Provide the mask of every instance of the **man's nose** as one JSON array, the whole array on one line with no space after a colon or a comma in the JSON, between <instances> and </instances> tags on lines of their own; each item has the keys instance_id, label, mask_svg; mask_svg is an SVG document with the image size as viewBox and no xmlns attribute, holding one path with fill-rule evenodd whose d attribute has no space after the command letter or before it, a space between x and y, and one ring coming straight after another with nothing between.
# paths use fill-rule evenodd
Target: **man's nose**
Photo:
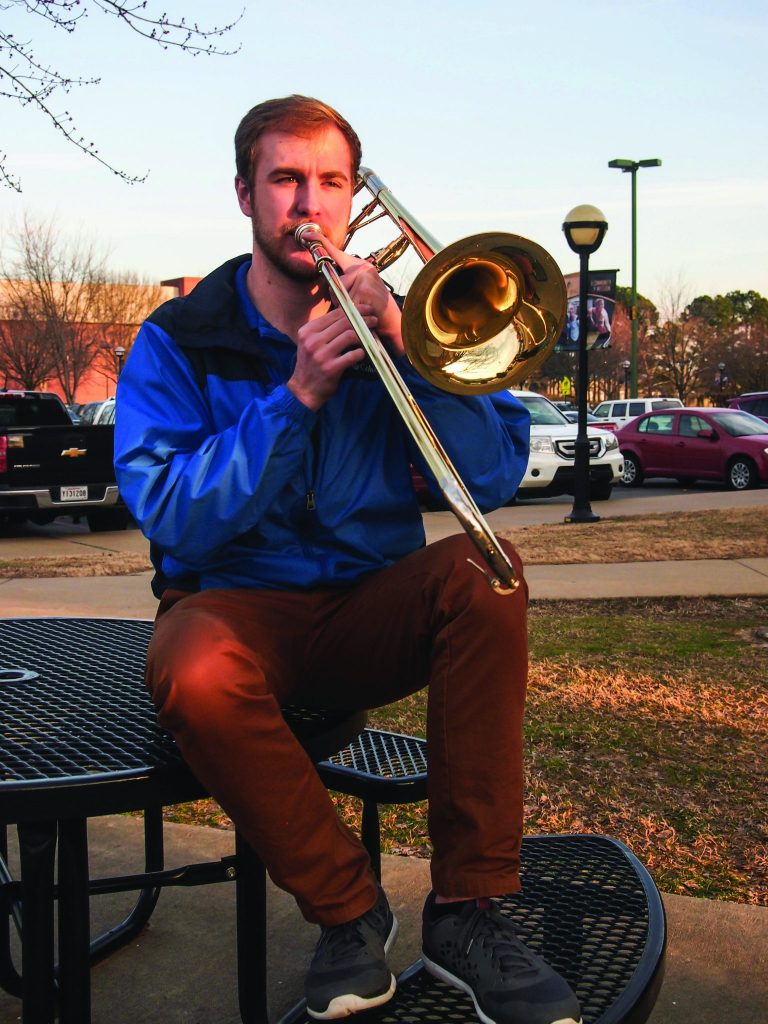
<instances>
[{"instance_id":1,"label":"man's nose","mask_svg":"<svg viewBox=\"0 0 768 1024\"><path fill-rule=\"evenodd\" d=\"M301 215L314 216L320 212L321 208L321 190L318 182L308 180L303 182L296 194L296 202L297 210Z\"/></svg>"}]
</instances>

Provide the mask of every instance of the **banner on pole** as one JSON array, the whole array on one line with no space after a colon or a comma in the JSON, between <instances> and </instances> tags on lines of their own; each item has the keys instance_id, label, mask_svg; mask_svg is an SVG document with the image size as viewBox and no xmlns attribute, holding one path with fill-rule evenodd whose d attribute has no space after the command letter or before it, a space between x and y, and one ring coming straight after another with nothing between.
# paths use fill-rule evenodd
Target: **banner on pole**
<instances>
[{"instance_id":1,"label":"banner on pole","mask_svg":"<svg viewBox=\"0 0 768 1024\"><path fill-rule=\"evenodd\" d=\"M610 346L613 318L615 310L617 270L588 270L587 318L587 349L602 349ZM578 351L579 329L579 272L564 275L567 294L567 307L565 327L554 351Z\"/></svg>"}]
</instances>

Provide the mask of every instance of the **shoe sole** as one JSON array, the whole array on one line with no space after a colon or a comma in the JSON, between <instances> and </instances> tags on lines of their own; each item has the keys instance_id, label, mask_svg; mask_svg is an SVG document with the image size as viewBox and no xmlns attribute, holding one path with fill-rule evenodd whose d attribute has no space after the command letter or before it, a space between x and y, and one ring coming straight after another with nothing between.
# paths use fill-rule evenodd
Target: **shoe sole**
<instances>
[{"instance_id":1,"label":"shoe sole","mask_svg":"<svg viewBox=\"0 0 768 1024\"><path fill-rule=\"evenodd\" d=\"M487 1015L480 1007L474 992L468 983L451 973L443 967L430 960L422 950L421 959L428 973L449 985L460 990L469 995L472 1000L477 1014L483 1024L499 1024L495 1020ZM582 1024L582 1018L577 1022L571 1017L552 1020L549 1024Z\"/></svg>"},{"instance_id":2,"label":"shoe sole","mask_svg":"<svg viewBox=\"0 0 768 1024\"><path fill-rule=\"evenodd\" d=\"M365 998L351 993L335 997L324 1011L314 1011L307 1005L307 1012L313 1019L322 1020L340 1019L384 1004L392 998L396 990L396 979L390 972L390 986L386 991L370 998ZM386 956L393 946L397 937L399 928L397 918L393 915L392 927L384 945L384 951Z\"/></svg>"}]
</instances>

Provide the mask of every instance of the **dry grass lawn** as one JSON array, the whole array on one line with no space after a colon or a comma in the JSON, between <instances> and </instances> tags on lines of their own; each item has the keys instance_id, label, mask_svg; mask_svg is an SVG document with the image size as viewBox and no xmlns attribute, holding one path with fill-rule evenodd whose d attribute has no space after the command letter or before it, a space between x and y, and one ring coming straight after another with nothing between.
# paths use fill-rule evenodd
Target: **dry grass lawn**
<instances>
[{"instance_id":1,"label":"dry grass lawn","mask_svg":"<svg viewBox=\"0 0 768 1024\"><path fill-rule=\"evenodd\" d=\"M555 524L522 527L498 533L513 541L526 564L552 564L681 560L708 558L733 559L768 556L768 508L757 507L722 511L718 510L638 516L605 517L593 525ZM104 576L133 574L151 569L148 555L100 551L68 557L3 560L0 553L0 578L43 578L57 576Z\"/></svg>"},{"instance_id":2,"label":"dry grass lawn","mask_svg":"<svg viewBox=\"0 0 768 1024\"><path fill-rule=\"evenodd\" d=\"M727 510L705 510L694 512L606 518L591 524L553 524L523 527L500 532L500 536L512 540L526 564L559 564L678 560L693 560L705 558L735 559L768 556L768 508L759 507Z\"/></svg>"}]
</instances>

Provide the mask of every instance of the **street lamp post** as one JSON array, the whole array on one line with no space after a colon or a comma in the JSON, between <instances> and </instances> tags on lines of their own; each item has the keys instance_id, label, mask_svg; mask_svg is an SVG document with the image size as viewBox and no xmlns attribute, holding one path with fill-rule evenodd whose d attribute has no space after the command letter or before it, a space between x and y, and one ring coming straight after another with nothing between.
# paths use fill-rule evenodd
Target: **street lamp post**
<instances>
[{"instance_id":1,"label":"street lamp post","mask_svg":"<svg viewBox=\"0 0 768 1024\"><path fill-rule=\"evenodd\" d=\"M123 363L126 351L123 346L117 346L114 351L117 359L118 367L117 374L118 380L120 376L122 371Z\"/></svg>"},{"instance_id":2,"label":"street lamp post","mask_svg":"<svg viewBox=\"0 0 768 1024\"><path fill-rule=\"evenodd\" d=\"M718 390L720 398L719 397L720 402L722 399L722 395L723 387L725 380L724 372L726 368L726 364L723 362L717 363L718 375Z\"/></svg>"},{"instance_id":3,"label":"street lamp post","mask_svg":"<svg viewBox=\"0 0 768 1024\"><path fill-rule=\"evenodd\" d=\"M636 161L625 159L615 159L608 162L609 168L619 169L624 173L631 173L631 308L630 312L631 326L631 397L637 397L638 391L637 381L638 349L637 288L637 219L636 210L637 204L636 175L639 168L661 166L661 160L655 158Z\"/></svg>"},{"instance_id":4,"label":"street lamp post","mask_svg":"<svg viewBox=\"0 0 768 1024\"><path fill-rule=\"evenodd\" d=\"M580 205L570 211L562 225L569 247L579 255L580 263L579 290L579 335L577 397L578 412L574 470L574 501L570 515L565 517L565 522L594 522L601 518L592 512L589 497L589 441L587 431L587 385L588 381L587 326L587 304L589 256L599 249L608 226L603 213L592 205Z\"/></svg>"},{"instance_id":5,"label":"street lamp post","mask_svg":"<svg viewBox=\"0 0 768 1024\"><path fill-rule=\"evenodd\" d=\"M624 398L626 401L629 397L630 371L632 363L628 360L624 360L621 365L624 371Z\"/></svg>"}]
</instances>

